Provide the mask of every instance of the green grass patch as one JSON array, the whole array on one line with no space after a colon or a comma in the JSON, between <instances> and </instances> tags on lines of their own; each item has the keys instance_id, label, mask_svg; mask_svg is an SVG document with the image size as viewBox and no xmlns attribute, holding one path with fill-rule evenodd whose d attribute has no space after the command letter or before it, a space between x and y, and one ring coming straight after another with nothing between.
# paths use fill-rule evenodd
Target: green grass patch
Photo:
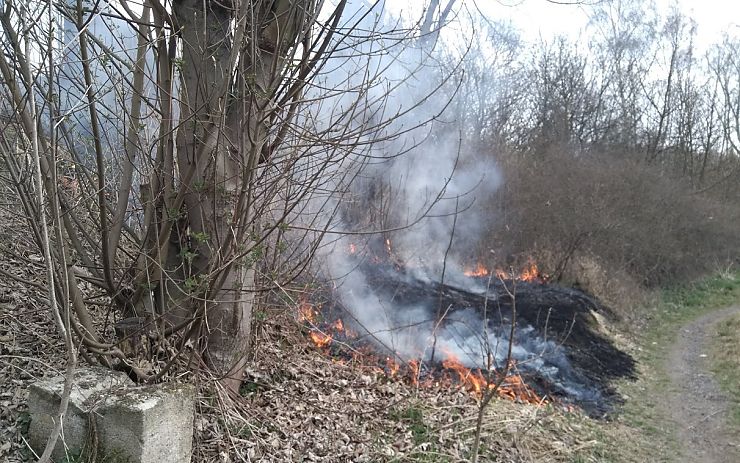
<instances>
[{"instance_id":1,"label":"green grass patch","mask_svg":"<svg viewBox=\"0 0 740 463\"><path fill-rule=\"evenodd\" d=\"M423 410L419 407L412 405L406 408L398 410L392 410L390 413L391 418L397 421L405 423L412 434L413 438L413 442L417 445L430 441L432 437L431 431L424 421Z\"/></svg>"},{"instance_id":2,"label":"green grass patch","mask_svg":"<svg viewBox=\"0 0 740 463\"><path fill-rule=\"evenodd\" d=\"M740 273L723 273L691 285L676 287L665 291L663 298L666 308L673 308L673 315L679 319L691 318L707 311L737 303L740 298Z\"/></svg>"},{"instance_id":3,"label":"green grass patch","mask_svg":"<svg viewBox=\"0 0 740 463\"><path fill-rule=\"evenodd\" d=\"M740 273L724 273L690 285L674 287L663 292L659 301L655 306L645 311L650 318L644 330L640 333L635 333L640 337L640 348L636 355L639 362L648 368L655 386L667 386L670 382L662 367L668 349L674 342L681 326L698 317L713 310L729 306L740 302Z\"/></svg>"},{"instance_id":4,"label":"green grass patch","mask_svg":"<svg viewBox=\"0 0 740 463\"><path fill-rule=\"evenodd\" d=\"M413 404L409 404L404 408L394 408L389 411L389 417L393 420L404 424L411 433L413 445L425 448L413 451L399 459L393 459L392 462L446 463L450 461L449 457L439 452L436 445L432 445L435 438L434 431L426 424L424 414L425 412L421 406Z\"/></svg>"},{"instance_id":5,"label":"green grass patch","mask_svg":"<svg viewBox=\"0 0 740 463\"><path fill-rule=\"evenodd\" d=\"M740 315L735 315L717 324L717 335L712 344L712 371L723 389L729 394L733 404L731 415L732 424L740 430L740 384Z\"/></svg>"},{"instance_id":6,"label":"green grass patch","mask_svg":"<svg viewBox=\"0 0 740 463\"><path fill-rule=\"evenodd\" d=\"M257 383L252 381L246 380L240 385L239 392L242 397L246 397L256 393L264 389Z\"/></svg>"}]
</instances>

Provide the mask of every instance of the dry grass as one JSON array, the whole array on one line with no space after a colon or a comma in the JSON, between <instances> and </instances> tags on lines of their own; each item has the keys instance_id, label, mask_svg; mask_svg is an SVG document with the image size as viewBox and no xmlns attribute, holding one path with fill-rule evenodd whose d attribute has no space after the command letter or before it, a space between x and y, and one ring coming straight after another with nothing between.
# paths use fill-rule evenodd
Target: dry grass
<instances>
[{"instance_id":1,"label":"dry grass","mask_svg":"<svg viewBox=\"0 0 740 463\"><path fill-rule=\"evenodd\" d=\"M194 430L194 462L252 461L275 462L304 461L345 462L460 462L469 460L478 402L469 392L452 387L418 388L402 380L391 380L375 369L360 362L334 360L313 346L306 338L304 329L295 319L292 307L282 307L258 314L256 350L240 397L228 397L216 382L204 375L191 375L190 380L198 384L199 392ZM0 461L23 462L33 460L24 440L28 422L25 403L29 384L41 376L59 373L47 365L63 365L63 352L51 320L43 307L43 293L4 280L3 312L0 316L0 436ZM567 412L554 406L539 407L498 400L489 405L484 421L481 461L538 462L608 461L605 440L613 424L594 421L577 412ZM32 270L19 264L13 270L31 279Z\"/></svg>"},{"instance_id":2,"label":"dry grass","mask_svg":"<svg viewBox=\"0 0 740 463\"><path fill-rule=\"evenodd\" d=\"M332 359L309 343L287 313L271 313L262 324L258 348L240 398L228 398L215 387L213 382L203 382L196 421L196 461L221 461L225 451L233 460L250 459L254 461L394 462L409 461L461 462L468 460L473 438L478 401L471 393L455 387L417 387L402 380L389 379L375 368L357 362ZM603 435L611 424L594 421L577 412L567 412L556 406L533 406L498 400L489 406L484 421L481 461L549 462L604 461L605 450Z\"/></svg>"},{"instance_id":3,"label":"dry grass","mask_svg":"<svg viewBox=\"0 0 740 463\"><path fill-rule=\"evenodd\" d=\"M42 286L44 273L41 257L34 249L26 230L23 218L16 214L14 201L7 195L0 193L0 243L0 260L3 264L0 275L0 461L11 463L21 461L29 461L30 453L24 441L24 436L30 423L26 405L28 385L37 379L49 375L63 375L66 356L63 343L57 333L48 308L47 296Z\"/></svg>"},{"instance_id":4,"label":"dry grass","mask_svg":"<svg viewBox=\"0 0 740 463\"><path fill-rule=\"evenodd\" d=\"M295 307L285 304L256 314L256 348L240 398L231 398L219 388L218 383L204 375L189 376L200 387L194 429L194 462L254 461L395 462L460 462L468 460L472 444L478 401L471 393L452 387L418 388L402 380L390 380L372 367L358 362L333 360L308 342L304 328L295 319ZM12 272L21 282L0 277L0 461L21 462L33 460L24 440L29 420L26 408L28 384L43 376L58 374L64 362L64 350L45 305L45 295L39 287L24 285L21 281L34 282L39 274L32 244L21 240L23 225L5 217L4 248L30 260L7 261L6 270ZM481 461L540 462L608 461L605 436L611 432L612 423L594 421L577 412L567 412L554 406L539 407L497 400L487 408L482 435Z\"/></svg>"},{"instance_id":5,"label":"dry grass","mask_svg":"<svg viewBox=\"0 0 740 463\"><path fill-rule=\"evenodd\" d=\"M256 314L256 350L240 397L230 397L207 375L182 375L200 386L194 430L194 462L256 461L393 462L452 462L468 460L473 437L478 401L469 392L452 387L418 388L403 381L390 380L372 368L357 362L334 361L309 343L301 325L295 321L295 308L285 304ZM13 463L34 460L25 440L29 420L26 404L29 384L41 377L60 374L65 359L63 344L57 334L46 305L43 286L33 286L43 272L39 270L40 260L26 234L23 221L9 208L2 208L1 249L11 253L4 256L5 270L16 276L17 280L0 275L0 461ZM610 424L595 422L577 412L571 414L552 406L539 407L497 400L488 407L484 422L481 461L553 462L602 461L603 438ZM21 256L10 260L7 255Z\"/></svg>"},{"instance_id":6,"label":"dry grass","mask_svg":"<svg viewBox=\"0 0 740 463\"><path fill-rule=\"evenodd\" d=\"M740 431L740 389L737 385L740 385L740 315L736 315L720 323L717 327L717 336L713 339L712 352L712 370L723 388L730 395L733 405L731 416L735 427Z\"/></svg>"}]
</instances>

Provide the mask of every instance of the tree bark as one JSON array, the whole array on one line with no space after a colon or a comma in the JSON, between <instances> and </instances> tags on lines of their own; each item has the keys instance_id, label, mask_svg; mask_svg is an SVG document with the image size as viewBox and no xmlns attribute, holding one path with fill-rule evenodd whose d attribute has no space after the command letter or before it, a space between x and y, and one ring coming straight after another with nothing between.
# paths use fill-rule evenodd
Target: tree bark
<instances>
[{"instance_id":1,"label":"tree bark","mask_svg":"<svg viewBox=\"0 0 740 463\"><path fill-rule=\"evenodd\" d=\"M258 258L253 239L258 222L254 209L257 173L266 141L273 100L285 62L305 25L314 19L315 2L307 0L221 2L196 0L178 0L173 5L174 16L181 28L182 58L180 64L181 122L176 138L179 187L185 189L184 211L169 211L184 215L188 230L187 243L181 243L180 255L185 257L186 275L185 290L191 293L192 310L201 317L203 331L200 338L203 358L210 369L223 377L226 385L233 391L238 391L249 345L251 317L257 287L254 263Z\"/></svg>"},{"instance_id":2,"label":"tree bark","mask_svg":"<svg viewBox=\"0 0 740 463\"><path fill-rule=\"evenodd\" d=\"M181 123L176 139L178 167L181 181L178 188L185 188L184 211L166 211L171 215L184 215L189 231L188 240L180 245L187 277L184 290L192 295L190 309L201 316L200 346L204 361L215 374L222 376L228 388L237 390L242 378L240 373L249 345L250 324L255 282L254 270L230 262L234 253L226 243L235 240L230 234L244 235L243 230L233 230L234 223L250 223L243 218L235 220L237 198L242 187L242 168L248 153L241 152L227 121L227 91L233 73L231 31L232 10L217 3L197 0L182 0L173 3L173 12L181 28L182 58L180 65Z\"/></svg>"}]
</instances>

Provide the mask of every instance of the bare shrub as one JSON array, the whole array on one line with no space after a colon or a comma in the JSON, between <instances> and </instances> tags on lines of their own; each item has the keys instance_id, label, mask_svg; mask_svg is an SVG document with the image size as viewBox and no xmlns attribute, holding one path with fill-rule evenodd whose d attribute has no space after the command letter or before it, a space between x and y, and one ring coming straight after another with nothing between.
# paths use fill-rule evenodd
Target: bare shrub
<instances>
[{"instance_id":1,"label":"bare shrub","mask_svg":"<svg viewBox=\"0 0 740 463\"><path fill-rule=\"evenodd\" d=\"M551 273L555 279L579 285L609 299L618 298L633 281L647 288L688 280L713 270L723 263L731 262L740 242L734 226L740 218L740 207L698 194L679 180L660 174L657 168L638 163L624 156L589 154L574 156L560 150L547 153L505 156L501 161L505 179L504 186L491 201L494 223L488 240L496 242L509 259L528 254L541 261L545 271Z\"/></svg>"}]
</instances>

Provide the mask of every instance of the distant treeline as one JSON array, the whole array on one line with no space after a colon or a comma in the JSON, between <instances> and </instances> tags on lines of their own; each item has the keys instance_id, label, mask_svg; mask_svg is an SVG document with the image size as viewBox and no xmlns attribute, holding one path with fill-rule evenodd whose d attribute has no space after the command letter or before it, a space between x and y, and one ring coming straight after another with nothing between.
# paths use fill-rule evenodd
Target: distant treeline
<instances>
[{"instance_id":1,"label":"distant treeline","mask_svg":"<svg viewBox=\"0 0 740 463\"><path fill-rule=\"evenodd\" d=\"M486 204L489 235L483 236L474 254L487 257L489 248L498 252L494 260L515 261L533 254L558 278L586 286L614 300L625 296L627 281L649 287L684 281L739 261L740 248L740 37L725 34L721 42L699 49L695 22L675 10L664 15L644 9L644 2L611 2L597 6L588 29L578 41L562 37L531 44L523 42L516 31L507 26L483 21L479 26L482 38L464 50L464 77L449 86L460 124L447 128L464 133L463 161L491 157L503 170L503 185Z\"/></svg>"}]
</instances>

